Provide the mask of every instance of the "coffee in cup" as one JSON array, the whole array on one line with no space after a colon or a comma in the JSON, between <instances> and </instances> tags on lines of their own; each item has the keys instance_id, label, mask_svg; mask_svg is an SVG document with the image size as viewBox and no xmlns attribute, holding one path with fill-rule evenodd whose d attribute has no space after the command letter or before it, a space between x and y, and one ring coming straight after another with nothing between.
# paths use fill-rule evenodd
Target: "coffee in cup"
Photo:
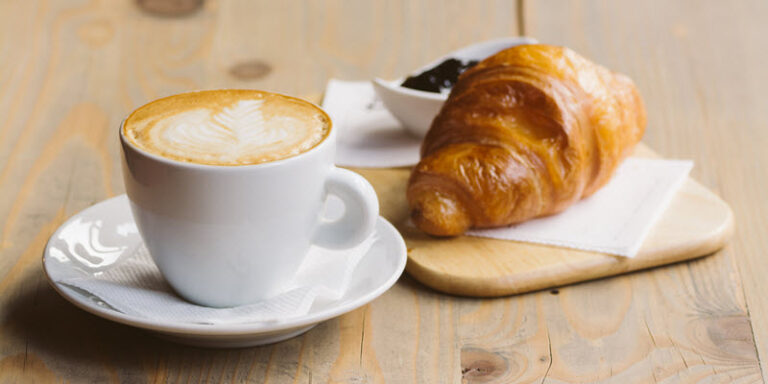
<instances>
[{"instance_id":1,"label":"coffee in cup","mask_svg":"<svg viewBox=\"0 0 768 384\"><path fill-rule=\"evenodd\" d=\"M123 170L126 190L137 226L148 250L166 280L181 296L197 304L216 307L227 307L250 303L276 295L291 281L312 245L336 249L351 248L364 240L372 233L378 214L378 201L370 184L357 173L334 167L335 135L330 118L320 108L300 99L257 90L214 90L185 93L156 100L137 109L122 124L120 134L123 153ZM345 205L344 216L334 221L323 219L322 210L328 194L338 196Z\"/></svg>"},{"instance_id":2,"label":"coffee in cup","mask_svg":"<svg viewBox=\"0 0 768 384\"><path fill-rule=\"evenodd\" d=\"M314 147L325 138L330 130L330 119L320 110L306 101L271 93L249 90L222 90L217 91L187 93L155 101L140 108L130 115L123 125L123 134L134 145L141 149L173 160L201 164L234 166L256 164L288 158L304 152Z\"/></svg>"}]
</instances>

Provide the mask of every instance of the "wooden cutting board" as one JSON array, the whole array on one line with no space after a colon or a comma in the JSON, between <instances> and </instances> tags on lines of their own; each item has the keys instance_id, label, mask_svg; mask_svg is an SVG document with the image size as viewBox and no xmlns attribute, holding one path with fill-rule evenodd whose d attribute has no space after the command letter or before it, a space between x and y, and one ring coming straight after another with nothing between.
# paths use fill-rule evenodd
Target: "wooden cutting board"
<instances>
[{"instance_id":1,"label":"wooden cutting board","mask_svg":"<svg viewBox=\"0 0 768 384\"><path fill-rule=\"evenodd\" d=\"M458 295L490 297L508 295L544 289L672 263L708 255L721 248L733 232L733 215L729 206L715 194L692 179L688 179L650 233L637 256L631 259L593 252L526 243L464 236L442 239L429 236L410 225L406 225L409 213L405 195L410 168L393 169L354 169L369 180L378 193L382 215L395 225L404 237L408 248L407 272L422 283L437 290ZM642 143L635 151L635 157L659 157Z\"/></svg>"}]
</instances>

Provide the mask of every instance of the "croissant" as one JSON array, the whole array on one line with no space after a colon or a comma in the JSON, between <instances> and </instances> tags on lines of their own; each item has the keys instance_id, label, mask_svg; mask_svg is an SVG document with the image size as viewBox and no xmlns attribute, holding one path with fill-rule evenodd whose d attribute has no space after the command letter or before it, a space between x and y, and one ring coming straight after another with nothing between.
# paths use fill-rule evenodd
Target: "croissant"
<instances>
[{"instance_id":1,"label":"croissant","mask_svg":"<svg viewBox=\"0 0 768 384\"><path fill-rule=\"evenodd\" d=\"M435 236L452 236L462 234L468 229L504 226L562 211L575 202L592 194L608 182L617 167L642 137L646 123L646 114L641 97L630 79L593 63L566 48L539 44L518 46L499 52L461 74L440 112L433 121L421 147L421 160L412 172L408 183L407 196L413 222L422 230Z\"/></svg>"}]
</instances>

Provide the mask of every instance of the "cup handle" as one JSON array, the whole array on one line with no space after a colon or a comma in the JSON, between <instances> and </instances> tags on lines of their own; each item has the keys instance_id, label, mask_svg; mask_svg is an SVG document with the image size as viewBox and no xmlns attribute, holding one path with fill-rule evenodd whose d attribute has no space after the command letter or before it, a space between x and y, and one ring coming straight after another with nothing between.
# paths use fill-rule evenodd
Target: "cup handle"
<instances>
[{"instance_id":1,"label":"cup handle","mask_svg":"<svg viewBox=\"0 0 768 384\"><path fill-rule=\"evenodd\" d=\"M378 200L375 191L365 178L354 172L333 166L325 183L326 194L334 195L340 198L344 204L345 210L343 216L333 221L324 221L319 224L315 231L313 238L313 244L327 249L343 249L350 248L360 243L370 236L374 229L379 212Z\"/></svg>"}]
</instances>

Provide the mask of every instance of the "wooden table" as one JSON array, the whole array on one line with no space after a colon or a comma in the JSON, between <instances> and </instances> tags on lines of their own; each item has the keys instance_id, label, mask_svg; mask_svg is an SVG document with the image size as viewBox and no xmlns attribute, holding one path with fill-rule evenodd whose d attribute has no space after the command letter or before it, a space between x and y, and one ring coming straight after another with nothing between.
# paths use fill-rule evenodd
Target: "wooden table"
<instances>
[{"instance_id":1,"label":"wooden table","mask_svg":"<svg viewBox=\"0 0 768 384\"><path fill-rule=\"evenodd\" d=\"M361 383L614 382L761 382L768 359L768 290L766 166L768 162L768 2L759 0L725 1L403 1L174 1L165 9L153 1L31 1L0 1L0 382L177 382ZM117 131L121 118L138 105L156 97L199 88L252 87L305 96L318 96L329 77L358 80L401 75L452 49L489 38L521 34L570 47L600 63L633 77L646 99L650 119L645 142L667 157L695 159L694 177L718 193L735 208L737 234L724 250L701 260L553 290L493 300L452 297L429 290L405 275L395 287L368 306L322 324L299 338L264 347L234 350L205 350L176 345L87 314L60 298L46 283L41 272L41 252L50 234L69 216L105 198L122 193Z\"/></svg>"}]
</instances>

